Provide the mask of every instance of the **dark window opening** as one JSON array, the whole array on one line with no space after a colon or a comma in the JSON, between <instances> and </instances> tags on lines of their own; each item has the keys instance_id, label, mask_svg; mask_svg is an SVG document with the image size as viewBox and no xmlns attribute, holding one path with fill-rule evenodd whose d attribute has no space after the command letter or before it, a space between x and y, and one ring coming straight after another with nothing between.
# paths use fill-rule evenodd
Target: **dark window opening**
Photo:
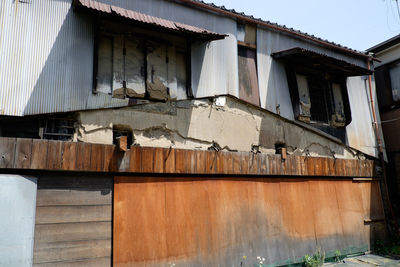
<instances>
[{"instance_id":1,"label":"dark window opening","mask_svg":"<svg viewBox=\"0 0 400 267\"><path fill-rule=\"evenodd\" d=\"M327 81L315 79L308 76L309 95L311 104L310 114L311 112L311 121L329 124L329 119L330 110L327 106L331 104L330 96L328 88L328 84Z\"/></svg>"},{"instance_id":2,"label":"dark window opening","mask_svg":"<svg viewBox=\"0 0 400 267\"><path fill-rule=\"evenodd\" d=\"M346 82L344 77L337 77L324 73L319 72L310 73L301 69L297 69L287 66L288 83L290 91L294 114L297 120L305 122L318 129L333 136L338 138L345 143L345 126L351 122L351 117L350 106L347 93Z\"/></svg>"},{"instance_id":3,"label":"dark window opening","mask_svg":"<svg viewBox=\"0 0 400 267\"><path fill-rule=\"evenodd\" d=\"M65 141L72 141L76 130L76 120L74 114L62 114L58 115L36 116L29 116L18 118L13 117L11 118L4 118L0 120L0 136L3 137L31 138L32 139L45 139Z\"/></svg>"},{"instance_id":4,"label":"dark window opening","mask_svg":"<svg viewBox=\"0 0 400 267\"><path fill-rule=\"evenodd\" d=\"M378 102L379 106L383 111L392 109L400 107L400 60L398 60L393 62L379 67L375 69L375 79L377 90Z\"/></svg>"}]
</instances>

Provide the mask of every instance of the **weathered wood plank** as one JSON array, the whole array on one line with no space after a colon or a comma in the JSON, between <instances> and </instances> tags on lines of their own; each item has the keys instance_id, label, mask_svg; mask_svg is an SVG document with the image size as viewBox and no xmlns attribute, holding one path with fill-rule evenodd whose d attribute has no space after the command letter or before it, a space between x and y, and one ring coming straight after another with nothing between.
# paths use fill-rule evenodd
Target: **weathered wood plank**
<instances>
[{"instance_id":1,"label":"weathered wood plank","mask_svg":"<svg viewBox=\"0 0 400 267\"><path fill-rule=\"evenodd\" d=\"M216 164L217 152L215 151L206 151L206 170L205 168L206 173L210 174L214 174L216 171Z\"/></svg>"},{"instance_id":2,"label":"weathered wood plank","mask_svg":"<svg viewBox=\"0 0 400 267\"><path fill-rule=\"evenodd\" d=\"M141 155L141 151L142 151L140 147L131 147L130 152L129 150L130 155L129 160L129 171L132 172L141 172L141 162L142 164Z\"/></svg>"},{"instance_id":3,"label":"weathered wood plank","mask_svg":"<svg viewBox=\"0 0 400 267\"><path fill-rule=\"evenodd\" d=\"M328 159L328 172L329 176L335 176L335 159Z\"/></svg>"},{"instance_id":4,"label":"weathered wood plank","mask_svg":"<svg viewBox=\"0 0 400 267\"><path fill-rule=\"evenodd\" d=\"M37 207L46 206L61 206L86 205L110 205L112 202L112 195L111 191L107 192L103 190L99 191L77 190L72 189L68 190L52 189L41 189L39 194L37 194L37 201L36 203Z\"/></svg>"},{"instance_id":5,"label":"weathered wood plank","mask_svg":"<svg viewBox=\"0 0 400 267\"><path fill-rule=\"evenodd\" d=\"M269 171L267 162L267 158L265 154L259 154L258 157L259 160L258 165L258 174L260 175L264 175L268 174Z\"/></svg>"},{"instance_id":6,"label":"weathered wood plank","mask_svg":"<svg viewBox=\"0 0 400 267\"><path fill-rule=\"evenodd\" d=\"M225 174L229 174L232 173L233 165L233 158L232 153L226 152L219 152L217 155L217 173Z\"/></svg>"},{"instance_id":7,"label":"weathered wood plank","mask_svg":"<svg viewBox=\"0 0 400 267\"><path fill-rule=\"evenodd\" d=\"M196 156L196 173L202 174L206 173L206 151L202 151L200 150L195 152Z\"/></svg>"},{"instance_id":8,"label":"weathered wood plank","mask_svg":"<svg viewBox=\"0 0 400 267\"><path fill-rule=\"evenodd\" d=\"M78 171L82 171L89 170L90 168L91 158L92 150L91 152L92 145L88 143L77 143L77 151L76 170Z\"/></svg>"},{"instance_id":9,"label":"weathered wood plank","mask_svg":"<svg viewBox=\"0 0 400 267\"><path fill-rule=\"evenodd\" d=\"M195 151L191 150L188 150L185 157L185 173L191 174L189 173L195 173L196 165L196 155Z\"/></svg>"},{"instance_id":10,"label":"weathered wood plank","mask_svg":"<svg viewBox=\"0 0 400 267\"><path fill-rule=\"evenodd\" d=\"M251 156L247 153L243 152L241 154L241 174L245 175L249 174L250 157Z\"/></svg>"},{"instance_id":11,"label":"weathered wood plank","mask_svg":"<svg viewBox=\"0 0 400 267\"><path fill-rule=\"evenodd\" d=\"M62 169L65 170L75 170L76 168L77 148L77 143L70 142L66 142L64 145L63 156L62 165Z\"/></svg>"},{"instance_id":12,"label":"weathered wood plank","mask_svg":"<svg viewBox=\"0 0 400 267\"><path fill-rule=\"evenodd\" d=\"M59 141L49 141L48 144L47 164L47 169L52 170L61 170L62 166L62 157L63 147L65 142Z\"/></svg>"},{"instance_id":13,"label":"weathered wood plank","mask_svg":"<svg viewBox=\"0 0 400 267\"><path fill-rule=\"evenodd\" d=\"M315 176L315 160L312 159L314 158L310 158L308 157L306 161L307 167L307 175L313 176L314 174Z\"/></svg>"},{"instance_id":14,"label":"weathered wood plank","mask_svg":"<svg viewBox=\"0 0 400 267\"><path fill-rule=\"evenodd\" d=\"M15 154L16 144L16 138L0 138L0 168L12 168L14 165Z\"/></svg>"},{"instance_id":15,"label":"weathered wood plank","mask_svg":"<svg viewBox=\"0 0 400 267\"><path fill-rule=\"evenodd\" d=\"M170 149L166 149L164 152L164 169L166 173L175 173L175 150L171 148Z\"/></svg>"},{"instance_id":16,"label":"weathered wood plank","mask_svg":"<svg viewBox=\"0 0 400 267\"><path fill-rule=\"evenodd\" d=\"M166 149L162 148L155 148L154 153L154 167L153 171L156 173L163 173L164 171L164 150Z\"/></svg>"},{"instance_id":17,"label":"weathered wood plank","mask_svg":"<svg viewBox=\"0 0 400 267\"><path fill-rule=\"evenodd\" d=\"M103 171L104 167L105 157L105 146L100 144L92 144L91 155L90 166L90 170L95 171Z\"/></svg>"},{"instance_id":18,"label":"weathered wood plank","mask_svg":"<svg viewBox=\"0 0 400 267\"><path fill-rule=\"evenodd\" d=\"M115 171L116 169L116 158L117 156L115 152L116 149L114 145L106 145L105 148L105 153L104 166L103 171L107 172L110 171Z\"/></svg>"},{"instance_id":19,"label":"weathered wood plank","mask_svg":"<svg viewBox=\"0 0 400 267\"><path fill-rule=\"evenodd\" d=\"M47 140L42 140L34 139L32 140L31 157L31 169L46 169L47 163L48 142Z\"/></svg>"},{"instance_id":20,"label":"weathered wood plank","mask_svg":"<svg viewBox=\"0 0 400 267\"><path fill-rule=\"evenodd\" d=\"M14 164L14 168L19 168L23 169L30 168L31 163L32 149L32 139L24 139L18 138L16 142L15 159Z\"/></svg>"},{"instance_id":21,"label":"weathered wood plank","mask_svg":"<svg viewBox=\"0 0 400 267\"><path fill-rule=\"evenodd\" d=\"M37 207L36 212L36 224L64 223L82 222L107 221L111 221L111 213L112 205L95 205L93 206L47 206Z\"/></svg>"},{"instance_id":22,"label":"weathered wood plank","mask_svg":"<svg viewBox=\"0 0 400 267\"><path fill-rule=\"evenodd\" d=\"M43 263L65 261L93 258L110 257L111 255L111 240L91 240L87 241L76 241L56 242L52 243L45 247L37 248L34 251L34 264Z\"/></svg>"},{"instance_id":23,"label":"weathered wood plank","mask_svg":"<svg viewBox=\"0 0 400 267\"><path fill-rule=\"evenodd\" d=\"M112 228L112 222L95 222L73 223L42 224L35 225L35 247L40 247L44 244L56 242L71 241L94 240L100 239L104 240L112 238L111 232Z\"/></svg>"},{"instance_id":24,"label":"weathered wood plank","mask_svg":"<svg viewBox=\"0 0 400 267\"><path fill-rule=\"evenodd\" d=\"M67 267L65 266L72 267L83 267L81 266L88 267L107 267L111 266L111 257L101 257L103 258L82 259L81 259L74 261L63 261L57 262L43 263L39 263L33 264L33 267Z\"/></svg>"},{"instance_id":25,"label":"weathered wood plank","mask_svg":"<svg viewBox=\"0 0 400 267\"><path fill-rule=\"evenodd\" d=\"M175 151L175 172L178 173L184 173L186 172L185 159L186 155L185 150L177 149Z\"/></svg>"},{"instance_id":26,"label":"weathered wood plank","mask_svg":"<svg viewBox=\"0 0 400 267\"><path fill-rule=\"evenodd\" d=\"M141 152L141 172L146 173L152 173L154 169L154 148L143 148Z\"/></svg>"},{"instance_id":27,"label":"weathered wood plank","mask_svg":"<svg viewBox=\"0 0 400 267\"><path fill-rule=\"evenodd\" d=\"M252 153L251 153L247 156L249 156L248 173L249 174L253 175L257 175L258 174L258 170L259 166L258 165L259 162L258 158L258 154Z\"/></svg>"}]
</instances>

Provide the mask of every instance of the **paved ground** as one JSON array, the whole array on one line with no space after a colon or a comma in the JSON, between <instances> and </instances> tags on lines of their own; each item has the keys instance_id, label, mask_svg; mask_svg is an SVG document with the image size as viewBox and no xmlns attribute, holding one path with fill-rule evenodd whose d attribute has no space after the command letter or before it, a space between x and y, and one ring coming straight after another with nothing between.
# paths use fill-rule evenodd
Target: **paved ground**
<instances>
[{"instance_id":1,"label":"paved ground","mask_svg":"<svg viewBox=\"0 0 400 267\"><path fill-rule=\"evenodd\" d=\"M362 266L369 267L369 266L373 267L382 266L389 267L400 266L400 260L396 260L386 257L379 256L371 254L367 254L369 255L365 255L349 258L344 259L341 263L330 263L324 264L324 266L345 267L358 267Z\"/></svg>"}]
</instances>

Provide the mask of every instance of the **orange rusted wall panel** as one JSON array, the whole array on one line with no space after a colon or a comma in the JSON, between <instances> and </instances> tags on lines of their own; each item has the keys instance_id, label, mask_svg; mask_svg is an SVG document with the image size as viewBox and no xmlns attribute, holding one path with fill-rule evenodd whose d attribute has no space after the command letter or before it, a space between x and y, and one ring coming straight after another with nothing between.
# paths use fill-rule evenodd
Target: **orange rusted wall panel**
<instances>
[{"instance_id":1,"label":"orange rusted wall panel","mask_svg":"<svg viewBox=\"0 0 400 267\"><path fill-rule=\"evenodd\" d=\"M337 250L344 252L364 251L368 249L375 235L383 236L385 233L379 222L365 223L366 218L384 218L378 182L355 182L351 180L319 179L293 179L271 178L266 179L216 178L189 178L175 177L164 178L140 177L115 177L114 211L114 266L166 266L170 263L174 263L178 266L215 266L219 264L226 266L239 265L243 255L247 256L249 262L255 262L257 256L264 256L269 264L277 264L287 262L297 262L307 253L311 253L319 246L331 256Z\"/></svg>"},{"instance_id":2,"label":"orange rusted wall panel","mask_svg":"<svg viewBox=\"0 0 400 267\"><path fill-rule=\"evenodd\" d=\"M117 241L113 245L113 253L114 261L118 258L118 266L129 266L134 262L153 262L167 257L166 238L165 195L165 184L163 179L154 179L148 178L146 183L139 182L139 178L121 179L116 178L114 188L116 193L114 199L114 221L113 238Z\"/></svg>"}]
</instances>

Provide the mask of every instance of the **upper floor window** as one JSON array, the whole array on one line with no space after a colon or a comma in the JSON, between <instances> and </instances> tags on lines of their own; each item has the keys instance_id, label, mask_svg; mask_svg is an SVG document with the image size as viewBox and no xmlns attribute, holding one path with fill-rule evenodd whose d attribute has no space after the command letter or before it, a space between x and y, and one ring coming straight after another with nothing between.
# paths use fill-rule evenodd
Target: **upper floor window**
<instances>
[{"instance_id":1,"label":"upper floor window","mask_svg":"<svg viewBox=\"0 0 400 267\"><path fill-rule=\"evenodd\" d=\"M283 60L285 63L294 116L298 120L309 124L344 141L345 141L345 126L351 122L351 114L346 83L347 77L352 76L359 76L371 73L369 70L357 65L319 53L300 48L294 48L272 54L275 59Z\"/></svg>"},{"instance_id":2,"label":"upper floor window","mask_svg":"<svg viewBox=\"0 0 400 267\"><path fill-rule=\"evenodd\" d=\"M336 81L332 80L325 76L319 75L308 75L296 74L296 80L299 97L299 110L297 119L308 123L319 123L329 125L336 127L341 127L345 126L346 120L343 97L344 86L345 82Z\"/></svg>"},{"instance_id":3,"label":"upper floor window","mask_svg":"<svg viewBox=\"0 0 400 267\"><path fill-rule=\"evenodd\" d=\"M94 66L93 92L110 94L114 97L123 98L127 97L140 98L147 97L153 99L165 100L178 98L183 99L191 95L190 80L190 62L191 54L190 49L192 41L207 42L226 38L226 34L219 34L199 27L152 16L123 8L95 1L74 0L73 4L76 10L86 11L93 15L93 22L96 26Z\"/></svg>"},{"instance_id":4,"label":"upper floor window","mask_svg":"<svg viewBox=\"0 0 400 267\"><path fill-rule=\"evenodd\" d=\"M396 108L400 106L400 60L398 60L393 62L379 67L375 69L375 78L377 89L377 93L379 101L379 106L383 109L387 109Z\"/></svg>"},{"instance_id":5,"label":"upper floor window","mask_svg":"<svg viewBox=\"0 0 400 267\"><path fill-rule=\"evenodd\" d=\"M390 78L391 84L391 90L393 101L398 102L396 101L400 101L400 63L395 63L397 64L393 64L389 69Z\"/></svg>"},{"instance_id":6,"label":"upper floor window","mask_svg":"<svg viewBox=\"0 0 400 267\"><path fill-rule=\"evenodd\" d=\"M95 68L95 82L94 91L109 94L117 98L142 98L147 97L151 99L164 100L180 98L181 99L186 98L190 86L187 79L190 65L188 61L190 58L188 46L185 38L167 35L162 33L152 33L139 28L131 27L122 24L109 21L101 21L98 31Z\"/></svg>"}]
</instances>

